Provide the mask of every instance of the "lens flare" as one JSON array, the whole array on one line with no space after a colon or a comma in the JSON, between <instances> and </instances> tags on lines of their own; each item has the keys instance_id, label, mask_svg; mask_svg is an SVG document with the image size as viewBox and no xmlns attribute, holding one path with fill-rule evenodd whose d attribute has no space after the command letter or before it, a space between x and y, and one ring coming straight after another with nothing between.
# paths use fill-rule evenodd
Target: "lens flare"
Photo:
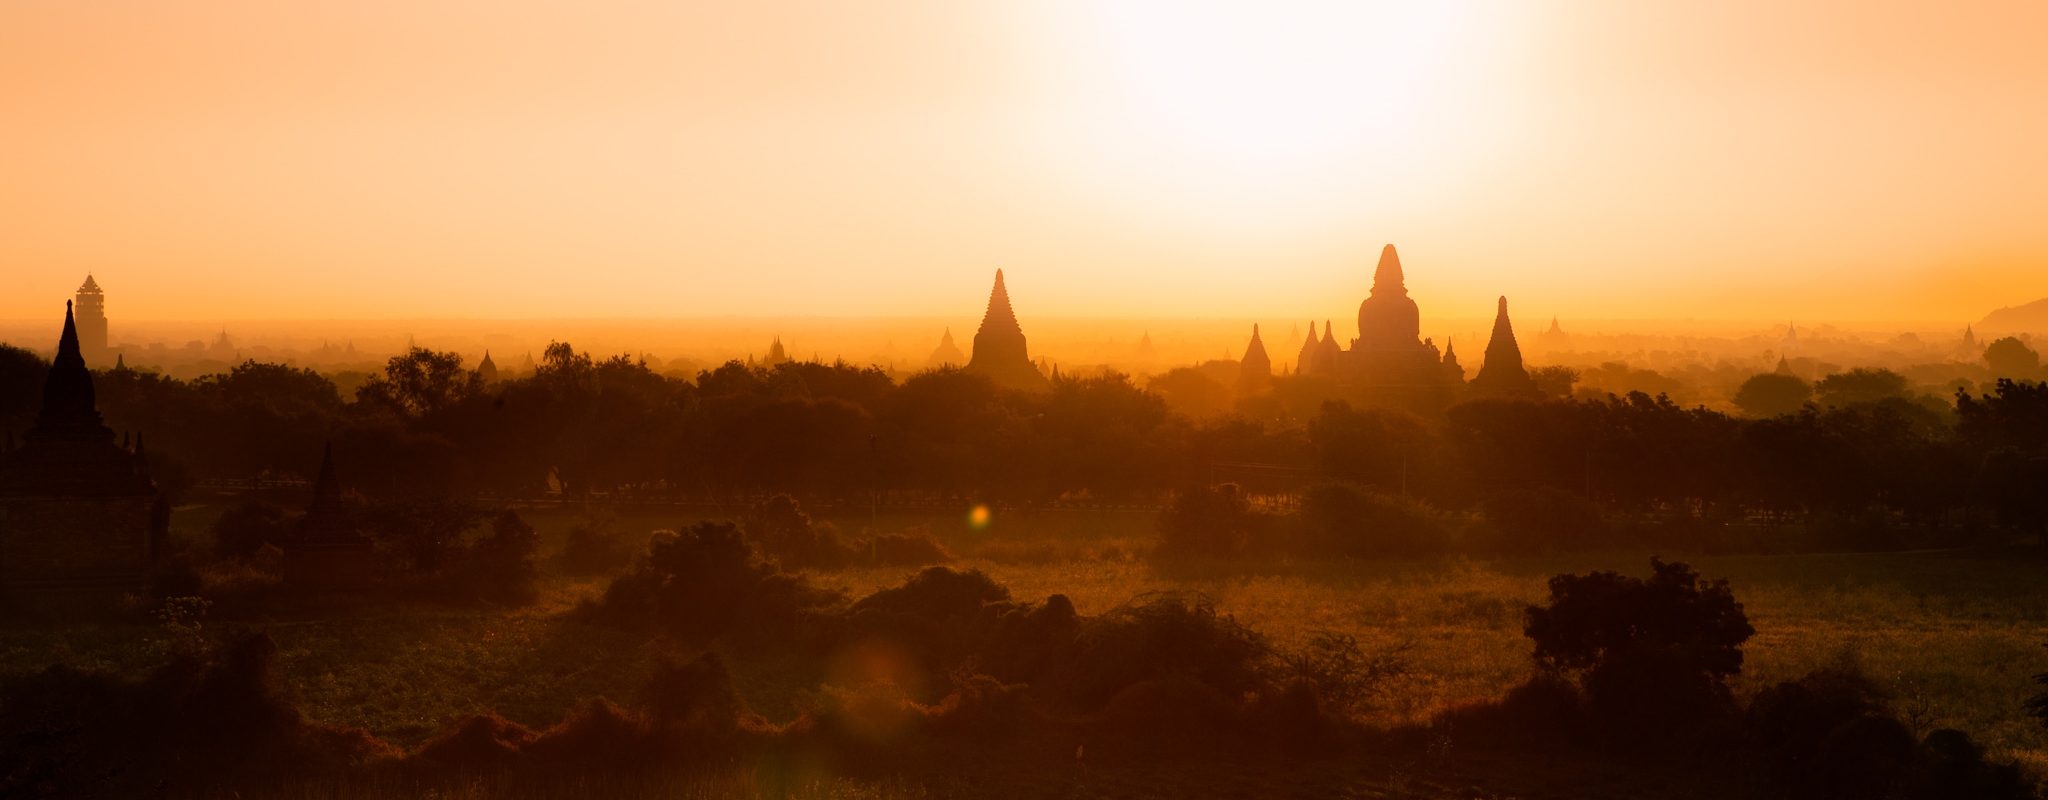
<instances>
[{"instance_id":1,"label":"lens flare","mask_svg":"<svg viewBox=\"0 0 2048 800\"><path fill-rule=\"evenodd\" d=\"M991 521L991 512L987 504L977 504L969 511L967 520L970 528L976 531L986 531Z\"/></svg>"}]
</instances>

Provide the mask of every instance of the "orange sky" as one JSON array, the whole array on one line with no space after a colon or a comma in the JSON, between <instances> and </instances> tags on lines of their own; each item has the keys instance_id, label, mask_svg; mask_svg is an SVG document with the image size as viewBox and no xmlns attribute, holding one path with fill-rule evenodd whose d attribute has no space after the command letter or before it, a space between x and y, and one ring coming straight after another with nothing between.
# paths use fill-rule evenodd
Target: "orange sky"
<instances>
[{"instance_id":1,"label":"orange sky","mask_svg":"<svg viewBox=\"0 0 2048 800\"><path fill-rule=\"evenodd\" d=\"M91 270L110 290L110 313L135 319L956 314L981 305L992 270L1003 266L1023 315L1349 318L1364 293L1381 243L1398 244L1425 317L1484 317L1497 293L1513 297L1519 317L1962 320L2048 292L2048 3L1507 3L1458 4L1105 2L619 3L337 0L12 0L0 13L0 318L41 317Z\"/></svg>"}]
</instances>

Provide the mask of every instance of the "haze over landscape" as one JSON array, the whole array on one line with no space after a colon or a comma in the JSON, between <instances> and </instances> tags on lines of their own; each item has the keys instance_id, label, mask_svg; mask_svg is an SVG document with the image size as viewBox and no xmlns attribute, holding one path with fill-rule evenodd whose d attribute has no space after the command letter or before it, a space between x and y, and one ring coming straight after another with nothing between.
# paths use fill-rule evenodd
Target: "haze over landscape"
<instances>
[{"instance_id":1,"label":"haze over landscape","mask_svg":"<svg viewBox=\"0 0 2048 800\"><path fill-rule=\"evenodd\" d=\"M0 34L1 262L10 276L0 319L40 319L89 271L120 290L126 320L924 317L959 314L996 267L1011 269L1040 317L1303 319L1341 312L1382 242L1397 242L1417 265L1413 288L1434 315L1484 320L1494 294L1565 319L1963 323L2048 293L2048 247L2037 232L2048 197L2048 112L2036 39L2048 16L2040 5L1808 4L1288 4L1272 9L1209 3L620 4L603 12L539 1L496 4L486 16L463 4L225 2L103 5L38 0L9 6Z\"/></svg>"},{"instance_id":2,"label":"haze over landscape","mask_svg":"<svg viewBox=\"0 0 2048 800\"><path fill-rule=\"evenodd\" d=\"M498 800L1369 797L1408 800L2044 800L2048 790L2048 193L2048 3L1798 2L925 2L25 0L0 4L0 797Z\"/></svg>"}]
</instances>

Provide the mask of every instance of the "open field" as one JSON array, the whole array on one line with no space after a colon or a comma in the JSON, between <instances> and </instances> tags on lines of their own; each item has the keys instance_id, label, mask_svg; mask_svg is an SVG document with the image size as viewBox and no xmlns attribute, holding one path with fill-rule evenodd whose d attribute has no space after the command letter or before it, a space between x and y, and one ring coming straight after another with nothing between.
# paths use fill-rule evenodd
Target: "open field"
<instances>
[{"instance_id":1,"label":"open field","mask_svg":"<svg viewBox=\"0 0 2048 800\"><path fill-rule=\"evenodd\" d=\"M1065 593L1083 615L1101 612L1149 591L1197 592L1286 648L1322 629L1352 634L1371 650L1404 646L1412 665L1366 722L1384 726L1419 721L1456 704L1493 698L1529 673L1529 645L1521 634L1522 608L1541 597L1550 574L1596 568L1643 574L1649 553L1613 552L1587 556L1489 561L1275 563L1244 569L1218 564L1161 567L1142 556L1152 523L1149 514L1094 512L1001 519L979 531L954 516L880 520L883 531L919 523L962 557L957 566L984 570L1023 600ZM2047 564L2031 551L1691 558L1674 552L1709 577L1727 577L1755 627L1738 692L1850 659L1892 690L1899 711L1919 728L1956 727L1973 733L1999 755L2048 768L2048 733L2020 712L2035 672L2048 671L2048 596L2039 577ZM493 710L528 726L551 723L579 698L600 695L628 699L658 655L690 655L673 644L564 621L563 612L601 591L605 579L549 575L541 602L521 609L481 609L391 601L370 603L342 615L296 609L206 621L209 633L239 627L263 631L278 641L286 692L316 719L362 727L400 744L418 743L456 715ZM147 624L0 631L0 673L17 674L58 662L127 672L159 661L161 631ZM734 675L748 704L771 719L788 719L810 689L789 679L801 666L735 656ZM915 570L898 568L819 573L812 579L856 596L900 581ZM544 509L527 513L551 552L582 515ZM614 517L615 529L638 531L681 524L669 514L633 514ZM200 536L213 510L190 506L177 514L177 536Z\"/></svg>"}]
</instances>

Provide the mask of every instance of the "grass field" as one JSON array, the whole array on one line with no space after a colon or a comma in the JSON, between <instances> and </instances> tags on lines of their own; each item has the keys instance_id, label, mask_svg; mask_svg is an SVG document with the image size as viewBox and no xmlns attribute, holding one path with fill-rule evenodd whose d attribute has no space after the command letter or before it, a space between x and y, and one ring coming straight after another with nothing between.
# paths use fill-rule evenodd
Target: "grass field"
<instances>
[{"instance_id":1,"label":"grass field","mask_svg":"<svg viewBox=\"0 0 2048 800\"><path fill-rule=\"evenodd\" d=\"M962 566L983 569L1023 600L1063 592L1084 615L1104 611L1148 591L1198 592L1282 646L1298 644L1320 629L1350 633L1373 649L1405 646L1413 667L1367 722L1384 725L1421 720L1451 705L1496 697L1530 671L1521 609L1542 597L1550 574L1598 569L1646 573L1648 552L1502 561L1356 562L1160 568L1142 555L1152 527L1149 514L1090 512L1002 518L980 531L951 515L880 519L882 531L921 526L955 550ZM1681 552L1663 554L1730 581L1758 633L1748 644L1739 692L1847 659L1892 689L1899 710L1920 728L1958 727L1980 738L1997 754L2048 769L2048 733L2020 712L2036 672L2048 671L2048 593L2041 578L2048 562L2024 551L1690 558ZM519 609L481 609L394 602L369 604L345 616L285 611L207 622L209 633L237 626L266 632L278 642L286 691L317 719L364 727L397 743L417 743L458 714L494 710L529 726L550 723L580 697L629 697L656 656L675 653L675 645L564 621L561 613L602 589L604 580L550 576L541 602ZM162 658L151 625L0 630L0 672L15 674L57 663L136 672ZM798 665L741 659L733 669L747 702L773 720L792 715L806 689L788 678ZM905 579L910 569L865 569L813 575L815 581L857 595ZM560 511L528 512L550 551L581 515ZM622 531L642 531L684 523L670 514L621 514L611 523ZM177 512L177 536L198 536L216 511L194 506ZM840 523L857 530L866 517Z\"/></svg>"}]
</instances>

